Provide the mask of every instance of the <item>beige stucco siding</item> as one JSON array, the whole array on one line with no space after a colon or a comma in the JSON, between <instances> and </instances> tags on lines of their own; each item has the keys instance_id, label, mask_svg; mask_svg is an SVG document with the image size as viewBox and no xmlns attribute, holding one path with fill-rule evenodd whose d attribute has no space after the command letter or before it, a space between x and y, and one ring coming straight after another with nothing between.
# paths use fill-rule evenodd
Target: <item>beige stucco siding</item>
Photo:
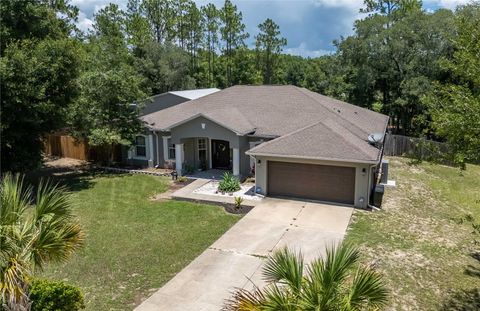
<instances>
[{"instance_id":1,"label":"beige stucco siding","mask_svg":"<svg viewBox=\"0 0 480 311\"><path fill-rule=\"evenodd\" d=\"M256 184L256 188L260 187L264 195L268 189L267 178L268 174L267 169L268 165L267 161L274 161L298 163L316 164L323 165L338 166L355 167L355 204L354 202L355 207L366 208L368 203L369 189L369 175L371 175L370 165L366 164L331 161L312 160L272 157L256 156L256 168L255 172ZM296 178L293 175L292 178Z\"/></svg>"}]
</instances>

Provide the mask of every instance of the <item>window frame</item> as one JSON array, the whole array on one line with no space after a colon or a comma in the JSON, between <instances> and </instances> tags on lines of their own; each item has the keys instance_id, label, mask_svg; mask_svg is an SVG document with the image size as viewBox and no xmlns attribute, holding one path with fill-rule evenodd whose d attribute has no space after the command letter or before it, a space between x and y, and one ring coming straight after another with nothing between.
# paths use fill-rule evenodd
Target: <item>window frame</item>
<instances>
[{"instance_id":1,"label":"window frame","mask_svg":"<svg viewBox=\"0 0 480 311\"><path fill-rule=\"evenodd\" d=\"M202 137L198 138L197 139L197 156L200 163L200 161L201 156L200 155L202 151L204 151L206 165L208 168L209 163L208 144L208 138ZM201 147L201 141L203 141L202 143L203 147Z\"/></svg>"},{"instance_id":2,"label":"window frame","mask_svg":"<svg viewBox=\"0 0 480 311\"><path fill-rule=\"evenodd\" d=\"M147 136L142 134L139 134L135 136L134 152L134 158L141 159L146 159L147 157L148 152L147 141ZM139 155L138 150L139 147L144 148L145 155ZM144 144L142 145L138 144L137 138L139 137L142 137L144 141Z\"/></svg>"},{"instance_id":3,"label":"window frame","mask_svg":"<svg viewBox=\"0 0 480 311\"><path fill-rule=\"evenodd\" d=\"M171 142L172 140L170 136L168 139L167 137L167 158L170 160L175 160L176 158L176 145ZM170 157L171 153L170 155L171 150L173 153L173 157ZM170 144L169 142L170 140Z\"/></svg>"}]
</instances>

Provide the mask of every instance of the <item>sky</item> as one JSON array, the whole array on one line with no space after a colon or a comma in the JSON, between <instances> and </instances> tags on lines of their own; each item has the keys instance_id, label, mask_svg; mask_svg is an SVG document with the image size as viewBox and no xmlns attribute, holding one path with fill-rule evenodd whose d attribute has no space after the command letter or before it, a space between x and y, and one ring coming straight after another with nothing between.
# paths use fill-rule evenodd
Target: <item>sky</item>
<instances>
[{"instance_id":1,"label":"sky","mask_svg":"<svg viewBox=\"0 0 480 311\"><path fill-rule=\"evenodd\" d=\"M287 39L287 45L284 49L284 53L309 57L316 57L335 52L333 40L338 39L342 36L347 36L353 33L353 24L355 20L363 16L358 12L363 6L363 0L231 0L243 14L243 20L246 26L246 31L251 34L246 44L253 45L253 38L258 32L258 25L268 18L272 19L279 25L282 36ZM125 8L127 0L71 0L72 4L77 6L80 11L78 21L79 29L86 31L93 25L93 14L111 2L118 4L121 8ZM457 5L469 2L469 0L423 0L424 9L431 11L441 8L454 9ZM198 6L211 2L221 8L224 0L195 0Z\"/></svg>"}]
</instances>

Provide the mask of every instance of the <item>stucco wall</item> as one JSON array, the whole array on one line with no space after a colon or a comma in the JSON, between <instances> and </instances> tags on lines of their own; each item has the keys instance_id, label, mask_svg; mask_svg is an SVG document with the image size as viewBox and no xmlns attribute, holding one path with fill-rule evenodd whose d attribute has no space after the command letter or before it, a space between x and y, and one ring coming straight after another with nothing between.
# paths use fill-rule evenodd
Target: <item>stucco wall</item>
<instances>
[{"instance_id":1,"label":"stucco wall","mask_svg":"<svg viewBox=\"0 0 480 311\"><path fill-rule=\"evenodd\" d=\"M141 115L145 115L171 107L187 101L190 99L185 98L172 94L168 93L164 93L156 96L154 96L147 100L141 112Z\"/></svg>"},{"instance_id":2,"label":"stucco wall","mask_svg":"<svg viewBox=\"0 0 480 311\"><path fill-rule=\"evenodd\" d=\"M193 163L195 167L198 167L198 149L196 143L190 146L190 141L192 141L196 142L196 139L192 140L189 138L208 138L208 145L207 156L210 157L211 140L214 139L229 141L229 148L238 148L240 152L240 174L244 176L248 175L250 170L249 165L249 156L245 155L245 153L249 148L248 138L244 136L239 136L235 133L218 124L203 117L199 117L171 129L172 142L175 144L184 143L184 148L185 160L188 164ZM196 156L192 156L193 153Z\"/></svg>"},{"instance_id":3,"label":"stucco wall","mask_svg":"<svg viewBox=\"0 0 480 311\"><path fill-rule=\"evenodd\" d=\"M268 189L267 178L267 167L268 161L278 161L298 163L319 164L324 165L339 166L356 167L355 182L355 207L366 208L368 203L369 181L369 175L371 175L370 165L366 164L359 164L342 162L296 159L269 157L256 157L256 170L255 175L256 183L256 187L260 187L264 195ZM360 202L363 197L363 203ZM364 168L366 172L362 172Z\"/></svg>"},{"instance_id":4,"label":"stucco wall","mask_svg":"<svg viewBox=\"0 0 480 311\"><path fill-rule=\"evenodd\" d=\"M185 123L171 129L172 139L174 144L179 144L181 139L195 137L207 137L211 139L216 139L229 141L230 144L230 148L239 148L239 137L233 132L225 128L220 125L209 120L203 117L199 117ZM205 128L202 128L202 124L205 124Z\"/></svg>"},{"instance_id":5,"label":"stucco wall","mask_svg":"<svg viewBox=\"0 0 480 311\"><path fill-rule=\"evenodd\" d=\"M135 157L134 150L135 146L133 145L126 149L122 154L125 158L121 161L127 164L142 167L154 167L157 163L156 159L157 141L155 135L150 131L145 129L145 131L140 134L145 136L146 144L146 157ZM151 143L149 142L151 138Z\"/></svg>"}]
</instances>

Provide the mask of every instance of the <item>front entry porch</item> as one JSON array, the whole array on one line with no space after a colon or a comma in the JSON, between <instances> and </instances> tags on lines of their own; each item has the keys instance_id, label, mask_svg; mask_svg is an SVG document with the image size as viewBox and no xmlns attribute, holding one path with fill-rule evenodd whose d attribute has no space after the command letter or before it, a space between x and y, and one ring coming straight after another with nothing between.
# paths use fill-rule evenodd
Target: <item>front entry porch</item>
<instances>
[{"instance_id":1,"label":"front entry porch","mask_svg":"<svg viewBox=\"0 0 480 311\"><path fill-rule=\"evenodd\" d=\"M210 169L206 170L200 171L195 171L191 174L185 174L185 176L190 178L197 179L222 180L220 179L222 179L225 172L229 172L232 173L232 171L231 170L217 169Z\"/></svg>"},{"instance_id":2,"label":"front entry porch","mask_svg":"<svg viewBox=\"0 0 480 311\"><path fill-rule=\"evenodd\" d=\"M225 171L231 171L235 176L240 176L240 152L238 148L231 148L230 142L225 140L215 139L208 137L190 137L180 139L180 143L175 144L175 167L176 171L183 175L195 177L198 176L204 176L209 179L217 179L221 177Z\"/></svg>"}]
</instances>

